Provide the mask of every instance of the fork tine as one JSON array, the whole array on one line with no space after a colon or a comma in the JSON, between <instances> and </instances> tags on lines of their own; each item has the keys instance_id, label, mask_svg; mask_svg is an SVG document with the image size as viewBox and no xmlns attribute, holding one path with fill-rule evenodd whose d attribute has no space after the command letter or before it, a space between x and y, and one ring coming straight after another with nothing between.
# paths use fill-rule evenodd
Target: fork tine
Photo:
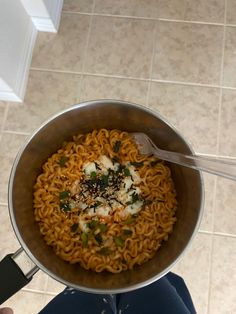
<instances>
[{"instance_id":1,"label":"fork tine","mask_svg":"<svg viewBox=\"0 0 236 314\"><path fill-rule=\"evenodd\" d=\"M139 152L142 154L147 155L152 154L152 147L148 137L146 134L139 132L135 132L130 134L134 137L134 139L136 144L137 144Z\"/></svg>"}]
</instances>

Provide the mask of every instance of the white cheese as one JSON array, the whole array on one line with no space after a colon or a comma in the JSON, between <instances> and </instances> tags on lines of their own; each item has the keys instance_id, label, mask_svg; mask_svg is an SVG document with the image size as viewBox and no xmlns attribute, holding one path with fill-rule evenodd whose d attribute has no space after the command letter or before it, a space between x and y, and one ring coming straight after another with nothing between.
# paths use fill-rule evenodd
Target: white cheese
<instances>
[{"instance_id":1,"label":"white cheese","mask_svg":"<svg viewBox=\"0 0 236 314\"><path fill-rule=\"evenodd\" d=\"M104 203L107 201L102 197L99 196L95 198L95 201L102 202L100 203Z\"/></svg>"},{"instance_id":2,"label":"white cheese","mask_svg":"<svg viewBox=\"0 0 236 314\"><path fill-rule=\"evenodd\" d=\"M80 219L79 222L80 229L84 232L88 232L89 230L89 229L86 222L84 220Z\"/></svg>"},{"instance_id":3,"label":"white cheese","mask_svg":"<svg viewBox=\"0 0 236 314\"><path fill-rule=\"evenodd\" d=\"M94 197L94 202L98 201L102 203L94 208L88 208L86 211L88 215L93 216L99 216L103 217L111 215L111 213L119 208L123 209L121 214L135 214L139 212L142 208L143 202L139 200L135 201L132 195L135 194L141 195L141 189L135 185L140 184L141 179L139 174L135 167L128 162L125 165L129 172L130 175L123 177L122 183L121 183L119 191L112 191L115 193L111 195L115 198L109 202L104 198L100 196ZM117 171L120 165L119 163L114 163L106 155L102 155L99 159L94 162L89 162L84 165L84 170L86 175L90 175L92 172L96 172L98 177L99 176L108 174L109 169ZM86 204L80 201L79 206L83 211L86 207ZM82 231L84 231L87 227L80 221ZM98 164L99 168L95 166ZM130 203L129 206L125 204Z\"/></svg>"},{"instance_id":4,"label":"white cheese","mask_svg":"<svg viewBox=\"0 0 236 314\"><path fill-rule=\"evenodd\" d=\"M95 208L90 208L88 209L87 210L87 214L90 216L95 216L96 214L95 210L93 209Z\"/></svg>"},{"instance_id":5,"label":"white cheese","mask_svg":"<svg viewBox=\"0 0 236 314\"><path fill-rule=\"evenodd\" d=\"M133 183L133 182L130 176L129 177L125 177L124 182L123 180L124 184L124 187L127 192L131 186Z\"/></svg>"},{"instance_id":6,"label":"white cheese","mask_svg":"<svg viewBox=\"0 0 236 314\"><path fill-rule=\"evenodd\" d=\"M123 207L120 203L115 200L111 200L110 203L112 207L113 210L115 210L119 208L123 208Z\"/></svg>"},{"instance_id":7,"label":"white cheese","mask_svg":"<svg viewBox=\"0 0 236 314\"><path fill-rule=\"evenodd\" d=\"M132 215L137 213L141 210L143 203L142 201L136 201L136 202L127 206L126 207L124 211L126 214L130 214Z\"/></svg>"},{"instance_id":8,"label":"white cheese","mask_svg":"<svg viewBox=\"0 0 236 314\"><path fill-rule=\"evenodd\" d=\"M127 191L123 188L121 188L117 193L117 197L118 201L120 201L122 203L126 203L128 200L128 196Z\"/></svg>"},{"instance_id":9,"label":"white cheese","mask_svg":"<svg viewBox=\"0 0 236 314\"><path fill-rule=\"evenodd\" d=\"M134 184L139 184L141 181L141 179L138 172L136 170L135 172L135 167L131 165L130 167L129 165L129 170L131 175L134 182Z\"/></svg>"},{"instance_id":10,"label":"white cheese","mask_svg":"<svg viewBox=\"0 0 236 314\"><path fill-rule=\"evenodd\" d=\"M84 172L85 170L86 175L90 175L92 172L96 172L97 170L96 171L96 166L94 162L88 162L90 163L86 163L83 168Z\"/></svg>"},{"instance_id":11,"label":"white cheese","mask_svg":"<svg viewBox=\"0 0 236 314\"><path fill-rule=\"evenodd\" d=\"M114 167L114 166L112 162L107 156L103 155L99 158L99 163L106 169L110 169L108 168L113 169Z\"/></svg>"},{"instance_id":12,"label":"white cheese","mask_svg":"<svg viewBox=\"0 0 236 314\"><path fill-rule=\"evenodd\" d=\"M108 216L110 211L110 207L108 206L100 206L96 208L96 214L99 216Z\"/></svg>"},{"instance_id":13,"label":"white cheese","mask_svg":"<svg viewBox=\"0 0 236 314\"><path fill-rule=\"evenodd\" d=\"M87 206L87 204L82 202L78 202L80 203L78 204L80 208L80 209L84 210Z\"/></svg>"},{"instance_id":14,"label":"white cheese","mask_svg":"<svg viewBox=\"0 0 236 314\"><path fill-rule=\"evenodd\" d=\"M116 171L117 171L119 167L119 163L115 163L113 166L113 170Z\"/></svg>"}]
</instances>

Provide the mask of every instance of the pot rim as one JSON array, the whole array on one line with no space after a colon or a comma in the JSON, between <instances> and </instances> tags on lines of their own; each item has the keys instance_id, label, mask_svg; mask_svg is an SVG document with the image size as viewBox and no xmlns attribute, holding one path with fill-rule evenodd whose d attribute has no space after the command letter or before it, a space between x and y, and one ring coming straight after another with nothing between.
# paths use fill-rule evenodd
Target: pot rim
<instances>
[{"instance_id":1,"label":"pot rim","mask_svg":"<svg viewBox=\"0 0 236 314\"><path fill-rule=\"evenodd\" d=\"M100 294L108 293L111 294L129 292L146 286L154 282L162 277L170 271L177 262L183 257L193 240L198 231L200 224L202 220L204 203L205 197L203 176L201 171L197 170L200 176L201 190L201 199L198 218L195 227L187 244L177 258L167 267L163 271L152 277L146 280L128 287L116 289L106 289L104 290L96 288L90 288L74 284L59 277L52 272L43 265L41 263L32 253L24 241L19 230L15 219L12 198L12 192L14 177L20 159L27 146L40 130L44 128L49 123L60 116L75 109L102 103L109 104L113 103L114 104L129 105L135 108L143 110L161 120L166 124L183 140L190 150L193 156L195 154L193 148L177 129L158 112L138 104L114 99L100 99L98 100L93 100L81 102L76 104L53 115L44 122L36 129L32 133L26 140L17 154L12 167L9 180L8 189L8 201L10 218L15 234L23 249L28 256L39 269L43 271L51 277L61 283L65 285L84 292Z\"/></svg>"}]
</instances>

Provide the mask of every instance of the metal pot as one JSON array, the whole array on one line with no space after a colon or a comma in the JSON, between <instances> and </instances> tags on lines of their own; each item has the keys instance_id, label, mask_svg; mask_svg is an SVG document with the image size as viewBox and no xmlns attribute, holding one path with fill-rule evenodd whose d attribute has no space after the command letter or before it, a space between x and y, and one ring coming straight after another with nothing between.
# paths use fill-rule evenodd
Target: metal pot
<instances>
[{"instance_id":1,"label":"metal pot","mask_svg":"<svg viewBox=\"0 0 236 314\"><path fill-rule=\"evenodd\" d=\"M202 176L198 171L172 164L170 165L178 197L177 221L168 241L163 244L153 259L142 265L118 274L100 273L85 270L78 265L72 265L60 259L44 241L41 235L37 224L34 219L33 200L33 188L36 178L41 171L41 167L48 157L60 147L63 141L71 139L72 135L79 133L85 133L95 129L103 128L112 129L116 128L130 132L144 132L161 148L193 155L193 151L177 130L162 118L159 114L141 106L122 101L108 100L99 100L81 103L59 113L44 123L28 140L17 156L12 169L9 185L9 208L12 224L17 237L23 249L35 265L25 276L14 261L22 249L14 255L10 254L0 262L0 277L5 276L8 282L7 287L0 286L0 293L2 302L31 280L33 273L40 269L53 278L68 286L84 291L94 293L119 293L140 288L157 280L167 273L181 257L196 233L202 216L204 194Z\"/></svg>"}]
</instances>

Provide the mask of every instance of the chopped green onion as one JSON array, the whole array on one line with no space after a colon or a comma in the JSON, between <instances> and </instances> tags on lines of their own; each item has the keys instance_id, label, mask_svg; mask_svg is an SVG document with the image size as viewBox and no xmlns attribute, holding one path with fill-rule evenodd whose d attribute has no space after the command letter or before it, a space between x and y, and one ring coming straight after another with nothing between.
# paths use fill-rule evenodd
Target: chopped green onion
<instances>
[{"instance_id":1,"label":"chopped green onion","mask_svg":"<svg viewBox=\"0 0 236 314\"><path fill-rule=\"evenodd\" d=\"M145 206L152 204L153 201L151 200L145 200L144 203Z\"/></svg>"},{"instance_id":2,"label":"chopped green onion","mask_svg":"<svg viewBox=\"0 0 236 314\"><path fill-rule=\"evenodd\" d=\"M132 195L132 203L134 203L138 201L139 199L139 195L138 194L134 192Z\"/></svg>"},{"instance_id":3,"label":"chopped green onion","mask_svg":"<svg viewBox=\"0 0 236 314\"><path fill-rule=\"evenodd\" d=\"M125 177L130 176L130 170L128 168L124 168L124 175L127 176Z\"/></svg>"},{"instance_id":4,"label":"chopped green onion","mask_svg":"<svg viewBox=\"0 0 236 314\"><path fill-rule=\"evenodd\" d=\"M92 179L96 179L97 173L94 171L93 170L90 174L90 178Z\"/></svg>"},{"instance_id":5,"label":"chopped green onion","mask_svg":"<svg viewBox=\"0 0 236 314\"><path fill-rule=\"evenodd\" d=\"M133 230L127 229L123 229L123 235L126 236L131 236L133 232L131 231Z\"/></svg>"},{"instance_id":6,"label":"chopped green onion","mask_svg":"<svg viewBox=\"0 0 236 314\"><path fill-rule=\"evenodd\" d=\"M124 240L120 237L114 237L114 241L117 246L122 247L124 246Z\"/></svg>"},{"instance_id":7,"label":"chopped green onion","mask_svg":"<svg viewBox=\"0 0 236 314\"><path fill-rule=\"evenodd\" d=\"M63 191L59 193L59 198L61 199L65 199L69 197L70 196L70 192L68 191Z\"/></svg>"},{"instance_id":8,"label":"chopped green onion","mask_svg":"<svg viewBox=\"0 0 236 314\"><path fill-rule=\"evenodd\" d=\"M124 221L124 224L128 224L126 225L133 224L135 222L136 218L132 216L128 218Z\"/></svg>"},{"instance_id":9,"label":"chopped green onion","mask_svg":"<svg viewBox=\"0 0 236 314\"><path fill-rule=\"evenodd\" d=\"M88 244L88 236L84 231L81 235L81 239L82 241L83 247L86 247Z\"/></svg>"},{"instance_id":10,"label":"chopped green onion","mask_svg":"<svg viewBox=\"0 0 236 314\"><path fill-rule=\"evenodd\" d=\"M99 254L107 256L111 254L113 252L107 247L103 247L103 249L102 247L100 251L98 251Z\"/></svg>"},{"instance_id":11,"label":"chopped green onion","mask_svg":"<svg viewBox=\"0 0 236 314\"><path fill-rule=\"evenodd\" d=\"M71 210L70 206L68 205L70 204L64 203L60 203L60 208L65 212L67 212Z\"/></svg>"},{"instance_id":12,"label":"chopped green onion","mask_svg":"<svg viewBox=\"0 0 236 314\"><path fill-rule=\"evenodd\" d=\"M157 165L160 161L156 160L155 161L151 161L150 165L153 167Z\"/></svg>"},{"instance_id":13,"label":"chopped green onion","mask_svg":"<svg viewBox=\"0 0 236 314\"><path fill-rule=\"evenodd\" d=\"M63 156L59 159L59 163L60 167L65 167L66 162L70 159L69 158L65 156Z\"/></svg>"},{"instance_id":14,"label":"chopped green onion","mask_svg":"<svg viewBox=\"0 0 236 314\"><path fill-rule=\"evenodd\" d=\"M113 147L113 151L116 153L118 153L119 150L121 145L121 141L116 141Z\"/></svg>"},{"instance_id":15,"label":"chopped green onion","mask_svg":"<svg viewBox=\"0 0 236 314\"><path fill-rule=\"evenodd\" d=\"M71 231L74 233L77 231L78 227L78 223L74 223L71 227Z\"/></svg>"},{"instance_id":16,"label":"chopped green onion","mask_svg":"<svg viewBox=\"0 0 236 314\"><path fill-rule=\"evenodd\" d=\"M94 235L96 236L94 237L98 244L101 245L103 242L102 236L100 234L96 234L98 235Z\"/></svg>"},{"instance_id":17,"label":"chopped green onion","mask_svg":"<svg viewBox=\"0 0 236 314\"><path fill-rule=\"evenodd\" d=\"M95 204L97 208L99 206L103 203L99 201L98 202L97 200Z\"/></svg>"},{"instance_id":18,"label":"chopped green onion","mask_svg":"<svg viewBox=\"0 0 236 314\"><path fill-rule=\"evenodd\" d=\"M98 223L98 221L96 220L91 220L88 224L87 222L87 226L91 229L95 229Z\"/></svg>"},{"instance_id":19,"label":"chopped green onion","mask_svg":"<svg viewBox=\"0 0 236 314\"><path fill-rule=\"evenodd\" d=\"M107 231L108 227L106 224L101 223L101 224L98 225L98 229L99 228L101 232L103 232Z\"/></svg>"},{"instance_id":20,"label":"chopped green onion","mask_svg":"<svg viewBox=\"0 0 236 314\"><path fill-rule=\"evenodd\" d=\"M119 159L118 158L114 156L112 159L113 165L115 163L119 163Z\"/></svg>"},{"instance_id":21,"label":"chopped green onion","mask_svg":"<svg viewBox=\"0 0 236 314\"><path fill-rule=\"evenodd\" d=\"M101 180L101 188L104 189L108 186L108 184L109 176L107 175L102 175Z\"/></svg>"}]
</instances>

